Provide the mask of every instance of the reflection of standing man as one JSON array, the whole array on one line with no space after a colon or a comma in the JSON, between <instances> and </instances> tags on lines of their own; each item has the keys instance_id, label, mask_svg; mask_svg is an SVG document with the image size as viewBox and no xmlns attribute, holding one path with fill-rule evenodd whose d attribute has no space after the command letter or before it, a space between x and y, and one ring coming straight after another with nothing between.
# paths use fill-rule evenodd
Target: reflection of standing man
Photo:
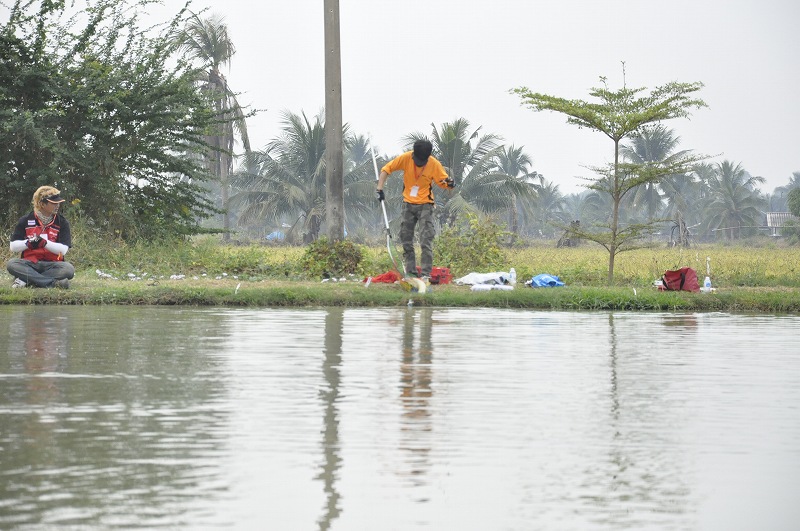
<instances>
[{"instance_id":1,"label":"reflection of standing man","mask_svg":"<svg viewBox=\"0 0 800 531\"><path fill-rule=\"evenodd\" d=\"M401 424L402 439L400 447L408 452L407 462L410 468L407 475L415 485L419 486L428 484L427 474L432 466L429 459L434 439L431 403L433 396L433 374L432 361L433 357L432 332L432 319L433 311L430 307L404 312L403 329L402 359L400 367L401 385L401 402L403 409Z\"/></svg>"},{"instance_id":2,"label":"reflection of standing man","mask_svg":"<svg viewBox=\"0 0 800 531\"><path fill-rule=\"evenodd\" d=\"M414 246L414 235L416 224L420 224L421 268L421 276L428 282L431 274L433 261L432 244L435 234L433 219L434 198L432 191L432 183L442 188L451 189L455 187L454 180L448 176L443 166L436 158L431 156L432 144L427 140L417 140L413 146L413 150L399 155L382 167L377 186L378 201L384 200L384 184L389 174L399 170L404 172L403 180L404 186L400 238L403 246L405 270L408 275L416 275L416 260Z\"/></svg>"},{"instance_id":3,"label":"reflection of standing man","mask_svg":"<svg viewBox=\"0 0 800 531\"><path fill-rule=\"evenodd\" d=\"M402 394L404 405L408 407L407 416L411 418L429 416L429 400L433 395L431 386L432 378L432 308L421 308L413 312L405 312L403 326L403 343L401 373ZM415 346L415 338L418 334L418 342ZM418 322L415 317L419 318Z\"/></svg>"},{"instance_id":4,"label":"reflection of standing man","mask_svg":"<svg viewBox=\"0 0 800 531\"><path fill-rule=\"evenodd\" d=\"M74 266L63 259L71 246L71 232L69 222L58 212L60 205L64 200L60 196L60 191L51 186L41 186L33 195L33 211L19 219L10 238L10 251L16 253L21 253L21 257L10 259L7 265L8 272L16 278L11 287L24 287L24 286L69 288L69 279L74 278Z\"/></svg>"}]
</instances>

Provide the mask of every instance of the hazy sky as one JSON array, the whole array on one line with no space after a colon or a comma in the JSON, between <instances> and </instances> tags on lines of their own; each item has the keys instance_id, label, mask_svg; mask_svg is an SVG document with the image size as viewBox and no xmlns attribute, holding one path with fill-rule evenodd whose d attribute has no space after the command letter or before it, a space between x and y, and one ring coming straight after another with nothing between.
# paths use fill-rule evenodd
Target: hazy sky
<instances>
[{"instance_id":1,"label":"hazy sky","mask_svg":"<svg viewBox=\"0 0 800 531\"><path fill-rule=\"evenodd\" d=\"M800 4L795 0L545 0L340 0L343 116L353 132L371 135L381 153L396 154L402 150L401 139L410 132L430 133L431 126L463 117L483 132L501 135L506 143L524 147L536 170L559 185L563 194L581 190L579 176L594 176L585 166L598 166L612 160L612 143L604 135L568 125L564 116L546 112L536 113L522 106L518 97L507 93L512 88L525 85L535 91L572 99L588 99L588 90L606 75L613 90L623 83L621 62L625 61L627 86L652 88L672 81L705 83L699 95L710 107L693 112L692 118L665 122L682 139L679 147L738 162L752 174L766 178L765 192L787 183L794 171L800 171ZM259 150L279 134L284 110L315 116L324 106L323 0L193 0L193 11L209 6L210 12L224 16L237 51L226 74L241 103L264 110L248 122L252 145ZM164 14L177 12L185 0L165 0Z\"/></svg>"}]
</instances>

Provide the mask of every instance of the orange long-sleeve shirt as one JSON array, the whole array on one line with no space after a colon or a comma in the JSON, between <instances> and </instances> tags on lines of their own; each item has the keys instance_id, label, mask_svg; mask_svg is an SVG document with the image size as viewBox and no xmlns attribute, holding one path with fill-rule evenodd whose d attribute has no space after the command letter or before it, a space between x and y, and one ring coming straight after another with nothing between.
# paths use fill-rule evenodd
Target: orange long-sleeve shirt
<instances>
[{"instance_id":1,"label":"orange long-sleeve shirt","mask_svg":"<svg viewBox=\"0 0 800 531\"><path fill-rule=\"evenodd\" d=\"M444 181L449 178L442 164L435 158L431 156L424 167L420 168L416 166L412 158L413 152L409 151L398 156L383 166L382 171L390 174L401 169L404 173L403 179L404 185L403 198L406 203L417 204L433 203L432 183L436 183L440 188L448 188Z\"/></svg>"}]
</instances>

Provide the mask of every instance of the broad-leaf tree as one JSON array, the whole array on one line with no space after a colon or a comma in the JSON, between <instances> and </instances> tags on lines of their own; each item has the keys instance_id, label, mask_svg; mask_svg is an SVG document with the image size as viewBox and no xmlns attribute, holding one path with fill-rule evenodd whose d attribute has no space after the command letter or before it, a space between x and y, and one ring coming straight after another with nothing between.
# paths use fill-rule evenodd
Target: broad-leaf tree
<instances>
[{"instance_id":1,"label":"broad-leaf tree","mask_svg":"<svg viewBox=\"0 0 800 531\"><path fill-rule=\"evenodd\" d=\"M526 87L515 88L510 91L519 96L524 105L535 111L553 111L567 115L567 123L605 134L613 143L613 162L607 166L592 168L601 176L590 183L587 188L609 195L612 201L612 210L609 223L602 231L590 231L584 228L579 236L600 243L609 253L608 282L613 285L615 256L620 252L637 247L643 234L650 231L650 223L621 226L619 207L626 194L644 184L657 182L664 176L683 172L692 163L699 159L690 156L668 162L623 163L620 154L621 141L643 132L647 127L671 119L690 116L690 110L707 106L693 95L703 87L702 83L682 83L674 82L658 87L647 93L645 88L629 88L623 84L623 88L616 90L609 89L605 78L600 77L602 86L590 89L589 95L596 101L571 100L535 92Z\"/></svg>"},{"instance_id":2,"label":"broad-leaf tree","mask_svg":"<svg viewBox=\"0 0 800 531\"><path fill-rule=\"evenodd\" d=\"M149 1L87 0L84 8L65 20L65 2L17 2L11 7L8 21L0 27L0 158L0 199L12 217L27 209L34 189L43 184L56 185L70 200L80 200L80 213L103 232L127 238L159 237L200 232L198 221L214 211L213 205L204 199L204 183L209 175L200 163L185 155L205 150L204 133L219 121L204 95L193 85L198 73L179 59L172 34L181 23L183 10L168 24L145 30L139 27L137 13Z\"/></svg>"}]
</instances>

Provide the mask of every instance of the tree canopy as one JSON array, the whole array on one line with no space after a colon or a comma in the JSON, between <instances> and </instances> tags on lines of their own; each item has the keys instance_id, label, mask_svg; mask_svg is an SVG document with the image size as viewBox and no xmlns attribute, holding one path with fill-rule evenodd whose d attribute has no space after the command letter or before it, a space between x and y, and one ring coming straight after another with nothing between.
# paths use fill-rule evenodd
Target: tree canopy
<instances>
[{"instance_id":1,"label":"tree canopy","mask_svg":"<svg viewBox=\"0 0 800 531\"><path fill-rule=\"evenodd\" d=\"M614 90L608 88L606 78L600 77L601 86L590 89L589 94L597 101L572 100L534 92L526 87L515 88L510 91L519 96L524 105L535 111L552 111L567 115L567 123L604 133L613 143L613 162L607 166L591 168L601 176L592 181L589 188L608 195L612 201L612 210L608 224L597 232L582 228L579 237L591 240L605 247L609 253L608 283L613 283L615 255L624 250L635 248L637 243L652 223L632 223L624 226L620 225L620 205L625 195L643 184L657 182L663 177L684 172L701 158L687 155L656 161L629 162L625 163L620 160L620 140L642 134L649 127L670 119L689 116L692 109L706 107L705 101L692 96L703 87L703 83L682 83L674 82L655 88L648 95L645 88L629 88L623 84L622 88Z\"/></svg>"},{"instance_id":2,"label":"tree canopy","mask_svg":"<svg viewBox=\"0 0 800 531\"><path fill-rule=\"evenodd\" d=\"M800 188L795 188L790 191L788 195L788 203L787 201L789 211L795 216L800 217Z\"/></svg>"},{"instance_id":3,"label":"tree canopy","mask_svg":"<svg viewBox=\"0 0 800 531\"><path fill-rule=\"evenodd\" d=\"M206 134L204 140L209 146L205 154L205 162L214 180L212 184L219 187L219 207L222 212L223 238L227 241L230 237L229 186L229 177L234 168L234 145L237 137L241 141L246 161L251 150L246 122L246 118L253 114L244 111L220 70L222 66L229 64L236 51L222 16L212 16L204 18L197 14L192 14L176 37L180 50L186 52L189 59L206 69L197 81L204 94L210 98L218 119L218 126ZM217 191L212 189L210 196L215 196Z\"/></svg>"},{"instance_id":4,"label":"tree canopy","mask_svg":"<svg viewBox=\"0 0 800 531\"><path fill-rule=\"evenodd\" d=\"M139 9L153 0L139 0L133 4L125 0L86 0L78 11L64 2L16 2L11 8L8 21L0 27L0 167L0 200L7 206L11 218L28 210L32 194L39 185L51 184L59 188L78 207L74 211L102 229L127 238L188 234L199 231L198 222L216 210L203 193L209 174L200 157L206 148L206 134L228 118L214 112L208 97L197 86L198 72L180 57L174 36L186 16L185 8L170 21L147 31L139 27Z\"/></svg>"}]
</instances>

